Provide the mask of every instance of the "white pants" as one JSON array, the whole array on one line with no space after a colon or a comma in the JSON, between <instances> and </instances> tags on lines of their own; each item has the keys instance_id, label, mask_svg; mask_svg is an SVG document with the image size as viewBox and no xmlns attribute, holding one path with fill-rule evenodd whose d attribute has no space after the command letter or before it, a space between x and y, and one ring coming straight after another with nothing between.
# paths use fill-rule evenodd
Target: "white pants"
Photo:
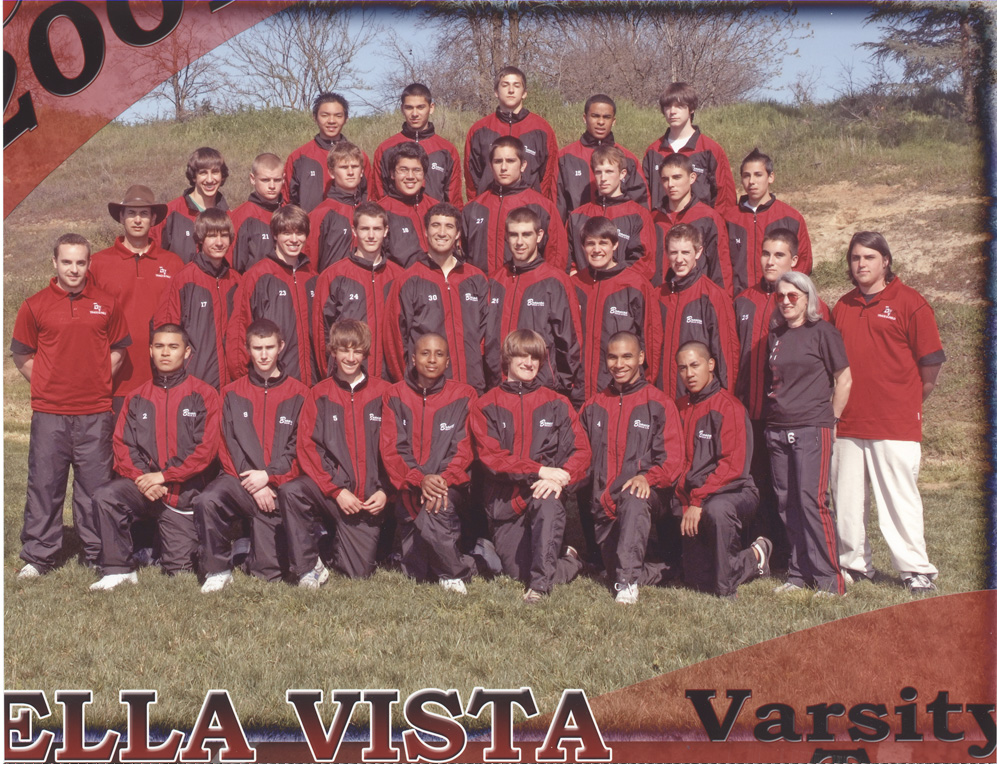
<instances>
[{"instance_id":1,"label":"white pants","mask_svg":"<svg viewBox=\"0 0 997 764\"><path fill-rule=\"evenodd\" d=\"M880 529L890 550L893 567L902 574L920 573L935 577L938 570L929 562L924 538L923 507L917 487L921 450L919 441L867 440L839 437L834 445L831 468L831 478L840 540L839 559L842 568L869 576L873 574L871 550L866 531L870 512L869 484L876 499Z\"/></svg>"}]
</instances>

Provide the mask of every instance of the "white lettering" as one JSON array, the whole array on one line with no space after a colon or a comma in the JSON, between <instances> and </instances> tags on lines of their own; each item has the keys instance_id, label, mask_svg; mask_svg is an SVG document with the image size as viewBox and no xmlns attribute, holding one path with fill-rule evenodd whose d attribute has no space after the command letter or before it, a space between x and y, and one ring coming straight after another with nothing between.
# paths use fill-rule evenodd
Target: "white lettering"
<instances>
[{"instance_id":1,"label":"white lettering","mask_svg":"<svg viewBox=\"0 0 997 764\"><path fill-rule=\"evenodd\" d=\"M539 420L539 426L543 428L548 428L554 426L554 422L544 419Z\"/></svg>"},{"instance_id":2,"label":"white lettering","mask_svg":"<svg viewBox=\"0 0 997 764\"><path fill-rule=\"evenodd\" d=\"M629 317L629 312L619 309L614 306L612 306L608 312L612 315L622 316L625 317Z\"/></svg>"},{"instance_id":3,"label":"white lettering","mask_svg":"<svg viewBox=\"0 0 997 764\"><path fill-rule=\"evenodd\" d=\"M382 418L377 416L370 412L369 416L369 420L372 421L377 422L381 422Z\"/></svg>"},{"instance_id":4,"label":"white lettering","mask_svg":"<svg viewBox=\"0 0 997 764\"><path fill-rule=\"evenodd\" d=\"M708 440L712 440L712 434L704 432L702 429L697 432L697 437L701 439Z\"/></svg>"},{"instance_id":5,"label":"white lettering","mask_svg":"<svg viewBox=\"0 0 997 764\"><path fill-rule=\"evenodd\" d=\"M278 422L280 424L293 425L294 421L284 416L280 416Z\"/></svg>"},{"instance_id":6,"label":"white lettering","mask_svg":"<svg viewBox=\"0 0 997 764\"><path fill-rule=\"evenodd\" d=\"M527 306L534 307L544 307L546 302L534 300L533 298L527 298Z\"/></svg>"},{"instance_id":7,"label":"white lettering","mask_svg":"<svg viewBox=\"0 0 997 764\"><path fill-rule=\"evenodd\" d=\"M686 324L697 324L702 325L703 323L702 319L695 318L691 316L686 316Z\"/></svg>"},{"instance_id":8,"label":"white lettering","mask_svg":"<svg viewBox=\"0 0 997 764\"><path fill-rule=\"evenodd\" d=\"M181 412L184 417L197 417L198 412L190 410L186 408Z\"/></svg>"},{"instance_id":9,"label":"white lettering","mask_svg":"<svg viewBox=\"0 0 997 764\"><path fill-rule=\"evenodd\" d=\"M477 296L470 293L465 293L465 301L470 301L477 302L480 300Z\"/></svg>"},{"instance_id":10,"label":"white lettering","mask_svg":"<svg viewBox=\"0 0 997 764\"><path fill-rule=\"evenodd\" d=\"M456 425L452 424L440 423L439 429L441 432L445 432L452 431Z\"/></svg>"},{"instance_id":11,"label":"white lettering","mask_svg":"<svg viewBox=\"0 0 997 764\"><path fill-rule=\"evenodd\" d=\"M638 418L633 421L633 426L637 428L648 430L650 429L650 424L641 422Z\"/></svg>"}]
</instances>

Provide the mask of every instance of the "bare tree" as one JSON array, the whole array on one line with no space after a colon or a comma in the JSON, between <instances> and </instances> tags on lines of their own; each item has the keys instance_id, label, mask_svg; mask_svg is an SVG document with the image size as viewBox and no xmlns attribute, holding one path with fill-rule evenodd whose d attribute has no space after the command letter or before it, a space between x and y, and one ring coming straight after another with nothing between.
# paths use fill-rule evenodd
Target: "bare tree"
<instances>
[{"instance_id":1,"label":"bare tree","mask_svg":"<svg viewBox=\"0 0 997 764\"><path fill-rule=\"evenodd\" d=\"M149 100L168 103L176 121L183 121L196 113L199 102L203 103L206 98L218 91L221 86L216 58L210 54L195 58L197 34L192 26L176 30L160 43L147 49L149 78L153 78L165 71L176 71L146 96Z\"/></svg>"},{"instance_id":2,"label":"bare tree","mask_svg":"<svg viewBox=\"0 0 997 764\"><path fill-rule=\"evenodd\" d=\"M255 106L294 109L309 109L316 93L332 90L369 90L362 77L367 73L356 65L357 56L383 29L375 21L372 13L362 7L325 3L308 2L289 6L232 40L229 63L237 72L229 87L234 101Z\"/></svg>"}]
</instances>

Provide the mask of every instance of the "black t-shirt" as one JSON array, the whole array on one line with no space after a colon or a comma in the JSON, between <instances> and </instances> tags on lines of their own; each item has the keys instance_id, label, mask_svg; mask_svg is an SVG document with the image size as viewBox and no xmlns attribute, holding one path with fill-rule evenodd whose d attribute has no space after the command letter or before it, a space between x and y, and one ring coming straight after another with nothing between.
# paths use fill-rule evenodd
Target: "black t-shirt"
<instances>
[{"instance_id":1,"label":"black t-shirt","mask_svg":"<svg viewBox=\"0 0 997 764\"><path fill-rule=\"evenodd\" d=\"M834 373L849 366L842 338L839 331L827 321L821 320L792 329L783 323L771 330L769 337L769 351L763 416L767 427L780 428L804 426L834 427L834 419L831 398L834 387Z\"/></svg>"}]
</instances>

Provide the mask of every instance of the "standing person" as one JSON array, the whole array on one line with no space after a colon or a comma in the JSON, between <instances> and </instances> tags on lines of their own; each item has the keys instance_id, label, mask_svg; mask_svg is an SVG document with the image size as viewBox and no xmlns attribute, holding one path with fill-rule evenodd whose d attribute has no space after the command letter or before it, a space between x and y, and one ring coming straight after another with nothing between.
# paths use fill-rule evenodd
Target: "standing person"
<instances>
[{"instance_id":1,"label":"standing person","mask_svg":"<svg viewBox=\"0 0 997 764\"><path fill-rule=\"evenodd\" d=\"M312 108L312 115L319 130L315 137L291 153L285 162L285 200L309 212L316 208L325 197L331 180L327 163L329 150L337 143L347 140L342 131L349 117L349 104L344 96L331 92L322 92L315 98ZM360 186L362 198L367 199L367 180L371 175L370 161L363 153L363 179Z\"/></svg>"},{"instance_id":2,"label":"standing person","mask_svg":"<svg viewBox=\"0 0 997 764\"><path fill-rule=\"evenodd\" d=\"M312 342L320 370L332 372L333 362L327 339L330 328L336 322L347 319L354 319L365 323L371 336L371 346L365 353L368 371L372 376L387 379L388 375L384 352L385 340L384 326L388 296L394 282L403 272L400 266L384 257L383 246L388 230L388 215L378 203L369 201L359 204L352 216L352 235L357 243L356 250L346 258L338 261L322 272L316 283L313 310Z\"/></svg>"},{"instance_id":3,"label":"standing person","mask_svg":"<svg viewBox=\"0 0 997 764\"><path fill-rule=\"evenodd\" d=\"M750 522L759 498L750 473L752 440L747 412L734 395L722 387L714 375L715 364L708 347L696 340L681 345L676 354L676 365L688 393L677 401L685 442L685 466L675 494L675 502L681 512L680 530L683 540L682 565L686 584L722 597L736 598L739 585L756 577L770 575L771 541L760 536L746 549L742 549L741 530Z\"/></svg>"},{"instance_id":4,"label":"standing person","mask_svg":"<svg viewBox=\"0 0 997 764\"><path fill-rule=\"evenodd\" d=\"M227 328L236 292L241 279L240 274L228 265L226 258L232 240L233 224L226 212L213 208L199 214L194 227L197 255L177 274L153 319L154 326L170 323L182 325L191 343L191 359L187 366L187 371L218 390L229 382L225 348Z\"/></svg>"},{"instance_id":5,"label":"standing person","mask_svg":"<svg viewBox=\"0 0 997 764\"><path fill-rule=\"evenodd\" d=\"M133 185L126 190L120 203L109 202L107 206L110 216L122 226L123 232L109 248L93 254L88 272L95 286L113 297L124 316L133 341L125 350L123 361L112 382L112 404L115 414L120 410L125 395L151 378L152 372L147 350L154 313L169 290L173 278L184 268L184 261L177 255L162 248L150 231L165 219L168 205L156 203L154 193L147 186Z\"/></svg>"},{"instance_id":6,"label":"standing person","mask_svg":"<svg viewBox=\"0 0 997 764\"><path fill-rule=\"evenodd\" d=\"M821 318L817 293L811 280L804 274L791 271L782 275L775 290L782 321L769 334L767 392L763 409L770 460L772 485L791 546L787 581L775 590L782 593L810 586L827 595L845 594L845 581L839 567L837 535L834 514L829 505L829 474L835 425L847 403L851 386L851 373L840 332Z\"/></svg>"},{"instance_id":7,"label":"standing person","mask_svg":"<svg viewBox=\"0 0 997 764\"><path fill-rule=\"evenodd\" d=\"M267 319L258 319L247 328L246 345L252 364L249 373L221 390L221 434L219 455L223 472L192 500L201 548L200 559L205 578L201 591L206 594L219 591L232 582L232 531L241 529L242 521L249 520L251 527L250 552L246 562L249 573L265 581L279 581L288 573L286 536L281 519L280 487L297 476L299 468L296 456L299 414L309 390L301 382L283 373L277 361L283 344L279 326Z\"/></svg>"},{"instance_id":8,"label":"standing person","mask_svg":"<svg viewBox=\"0 0 997 764\"><path fill-rule=\"evenodd\" d=\"M408 268L428 247L424 218L427 211L440 202L425 192L425 181L429 166L428 156L421 146L413 142L406 142L396 147L391 153L388 164L390 176L385 195L378 201L388 214L388 236L385 242L385 250L388 257L404 268Z\"/></svg>"},{"instance_id":9,"label":"standing person","mask_svg":"<svg viewBox=\"0 0 997 764\"><path fill-rule=\"evenodd\" d=\"M527 94L526 74L514 66L504 66L495 77L495 91L499 104L495 112L477 121L468 132L465 144L464 157L465 187L468 200L473 200L490 186L493 180L493 168L490 163L490 149L495 140L504 136L514 137L522 142L530 159L525 171L525 185L540 193L553 204L556 199L558 145L555 132L546 120L526 109L523 104Z\"/></svg>"},{"instance_id":10,"label":"standing person","mask_svg":"<svg viewBox=\"0 0 997 764\"><path fill-rule=\"evenodd\" d=\"M84 237L68 232L57 239L53 251L54 276L47 287L26 300L17 312L10 346L16 368L30 384L32 412L28 459L27 492L21 536L23 565L17 578L33 579L53 570L62 546L62 513L70 465L73 469L73 522L83 547L83 563L94 568L101 548L91 500L95 491L112 478L111 435L115 424L111 405L113 375L123 362L125 349L131 341L124 315L114 298L97 288L87 274L90 261L90 244Z\"/></svg>"},{"instance_id":11,"label":"standing person","mask_svg":"<svg viewBox=\"0 0 997 764\"><path fill-rule=\"evenodd\" d=\"M561 553L566 520L563 492L583 478L592 455L585 434L568 399L541 385L537 376L546 359L546 344L540 335L528 329L517 329L505 337L502 347L503 382L478 399L471 412L471 427L478 457L487 472L484 483L485 509L503 572L527 585L523 600L528 604L536 604L557 585L572 581L583 565L573 547Z\"/></svg>"},{"instance_id":12,"label":"standing person","mask_svg":"<svg viewBox=\"0 0 997 764\"><path fill-rule=\"evenodd\" d=\"M595 201L597 195L606 195L597 189L597 181L591 159L594 150L605 147L616 147L623 155L621 166L624 195L645 209L648 208L647 182L641 173L638 160L630 151L616 143L612 130L616 120L616 105L612 98L604 94L597 94L588 98L584 105L583 120L586 128L579 140L561 149L558 159L557 205L562 221L566 222L571 212L582 205Z\"/></svg>"},{"instance_id":13,"label":"standing person","mask_svg":"<svg viewBox=\"0 0 997 764\"><path fill-rule=\"evenodd\" d=\"M406 575L420 581L436 580L447 591L466 595L466 583L475 571L475 560L457 549L461 533L460 513L466 497L473 451L468 422L471 409L477 397L472 387L444 376L450 359L447 340L439 334L424 334L415 343L411 366L403 381L394 384L384 393L380 445L383 462L392 484L399 493L396 515L401 534L401 565Z\"/></svg>"},{"instance_id":14,"label":"standing person","mask_svg":"<svg viewBox=\"0 0 997 764\"><path fill-rule=\"evenodd\" d=\"M306 249L315 260L317 271L321 274L330 266L348 256L356 244L352 229L355 209L366 200L360 190L363 179L363 153L360 148L347 141L341 141L334 144L328 153L327 166L332 178L324 200L309 213L310 233Z\"/></svg>"},{"instance_id":15,"label":"standing person","mask_svg":"<svg viewBox=\"0 0 997 764\"><path fill-rule=\"evenodd\" d=\"M461 171L460 158L454 145L437 134L431 119L435 106L430 89L422 83L411 83L401 93L401 110L405 121L400 132L381 143L374 154L373 163L375 170L371 195L375 200L385 196L391 180L391 151L400 144L411 141L422 147L428 156L428 169L425 178L426 195L461 208L463 204L461 185Z\"/></svg>"},{"instance_id":16,"label":"standing person","mask_svg":"<svg viewBox=\"0 0 997 764\"><path fill-rule=\"evenodd\" d=\"M231 251L230 264L240 275L252 265L273 252L274 247L270 232L270 220L273 212L281 206L284 181L283 165L279 157L271 153L261 153L254 159L249 178L252 189L247 200L232 212L231 217L234 232Z\"/></svg>"},{"instance_id":17,"label":"standing person","mask_svg":"<svg viewBox=\"0 0 997 764\"><path fill-rule=\"evenodd\" d=\"M693 121L699 102L698 94L692 83L674 82L663 91L659 99L660 109L668 124L668 131L648 147L644 155L642 168L649 185L651 210L662 208L664 189L660 179L661 160L674 153L681 153L691 158L697 176L693 196L722 213L736 204L736 190L730 164L724 149L714 140L702 134Z\"/></svg>"},{"instance_id":18,"label":"standing person","mask_svg":"<svg viewBox=\"0 0 997 764\"><path fill-rule=\"evenodd\" d=\"M227 212L229 208L221 190L229 174L227 164L219 151L209 147L201 147L194 151L188 161L185 174L189 186L181 196L169 202L163 220L154 227L151 234L164 249L177 253L185 264L191 261L196 252L193 234L193 225L198 214L208 208L216 207Z\"/></svg>"},{"instance_id":19,"label":"standing person","mask_svg":"<svg viewBox=\"0 0 997 764\"><path fill-rule=\"evenodd\" d=\"M368 374L365 363L371 348L371 333L363 322L345 318L330 327L327 350L334 363L331 375L315 385L307 396L301 414L298 456L304 475L284 485L278 494L287 533L291 571L302 588L318 589L329 577L318 551L317 521L323 516L333 518L336 525L333 543L333 563L337 570L352 578L368 577L373 573L379 536L390 486L381 464L379 439L382 417L382 399L390 384Z\"/></svg>"},{"instance_id":20,"label":"standing person","mask_svg":"<svg viewBox=\"0 0 997 764\"><path fill-rule=\"evenodd\" d=\"M162 540L161 565L168 576L193 569L199 542L192 509L194 497L211 481L221 428L218 393L204 382L186 373L185 364L190 355L190 347L181 326L169 323L155 329L149 349L155 368L154 377L126 397L114 431L114 469L121 478L108 482L95 492L93 505L101 542L100 565L103 577L91 586L91 590L110 590L124 583L138 584L130 532L135 516L154 517Z\"/></svg>"},{"instance_id":21,"label":"standing person","mask_svg":"<svg viewBox=\"0 0 997 764\"><path fill-rule=\"evenodd\" d=\"M871 578L875 575L866 530L870 508L869 483L876 498L880 528L890 550L892 561L912 595L935 591L936 567L929 562L923 532L923 509L916 483L920 464L922 403L934 389L942 362L946 361L932 309L925 299L892 273L892 253L882 233L865 231L854 234L848 248L849 275L856 288L841 298L832 310L832 321L842 335L851 366L854 391L839 420L831 474L841 545L840 562L846 576Z\"/></svg>"},{"instance_id":22,"label":"standing person","mask_svg":"<svg viewBox=\"0 0 997 764\"><path fill-rule=\"evenodd\" d=\"M665 562L647 559L649 536L652 522L667 511L671 490L682 472L684 451L679 419L674 402L645 380L643 369L644 353L635 334L620 331L609 339L605 361L611 380L605 388L588 400L581 414L581 423L589 439L592 451L590 507L580 509L592 517L604 564L618 604L635 604L638 600L640 586L658 584L674 573Z\"/></svg>"}]
</instances>

